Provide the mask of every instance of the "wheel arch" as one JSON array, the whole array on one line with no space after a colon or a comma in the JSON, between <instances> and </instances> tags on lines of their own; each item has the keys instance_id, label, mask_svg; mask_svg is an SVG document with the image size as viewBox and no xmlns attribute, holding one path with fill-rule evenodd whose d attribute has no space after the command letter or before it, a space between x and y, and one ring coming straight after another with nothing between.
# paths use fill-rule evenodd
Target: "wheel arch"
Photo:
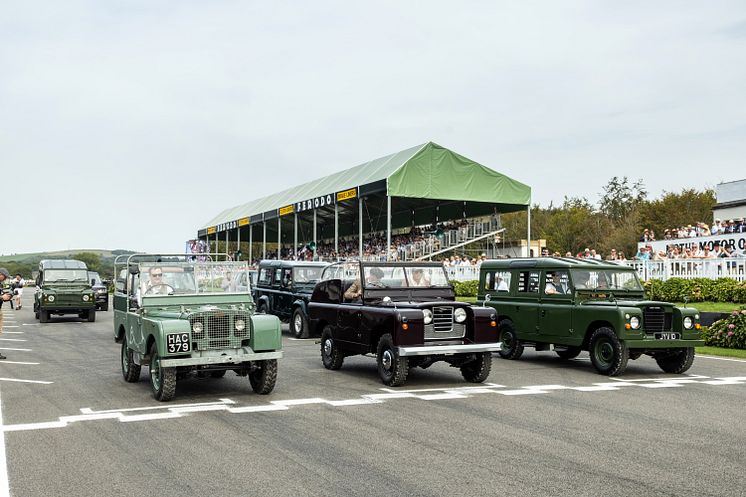
<instances>
[{"instance_id":1,"label":"wheel arch","mask_svg":"<svg viewBox=\"0 0 746 497\"><path fill-rule=\"evenodd\" d=\"M596 320L590 323L586 328L581 348L588 351L589 346L590 338L594 331L600 328L605 327L609 327L614 333L618 332L612 323L607 320Z\"/></svg>"}]
</instances>

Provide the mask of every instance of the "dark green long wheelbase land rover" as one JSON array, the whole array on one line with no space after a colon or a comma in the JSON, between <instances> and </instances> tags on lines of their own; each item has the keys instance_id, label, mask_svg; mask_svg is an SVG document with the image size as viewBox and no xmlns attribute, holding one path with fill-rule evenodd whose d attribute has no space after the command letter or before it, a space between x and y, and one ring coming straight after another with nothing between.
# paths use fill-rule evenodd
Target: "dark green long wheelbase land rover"
<instances>
[{"instance_id":1,"label":"dark green long wheelbase land rover","mask_svg":"<svg viewBox=\"0 0 746 497\"><path fill-rule=\"evenodd\" d=\"M37 288L34 297L34 308L35 316L42 323L48 323L52 315L77 314L79 318L94 322L96 317L96 306L95 297L89 280L87 267L84 262L76 260L42 260L39 264L39 271L36 281Z\"/></svg>"},{"instance_id":2,"label":"dark green long wheelbase land rover","mask_svg":"<svg viewBox=\"0 0 746 497\"><path fill-rule=\"evenodd\" d=\"M196 256L146 255L119 256L115 262L117 276L114 297L114 338L121 346L121 364L124 381L138 382L142 366L149 366L151 388L156 399L164 402L174 397L177 380L185 379L193 374L202 377L222 378L229 370L248 379L253 391L267 395L273 390L277 376L277 360L282 356L280 322L276 316L254 314L255 306L248 287L236 283L248 269L246 262L216 261L205 255Z\"/></svg>"},{"instance_id":3,"label":"dark green long wheelbase land rover","mask_svg":"<svg viewBox=\"0 0 746 497\"><path fill-rule=\"evenodd\" d=\"M478 300L496 309L498 316L498 330L502 344L501 357L508 359L519 359L526 345L541 350L554 350L562 359L571 359L578 356L582 350L588 350L593 364L599 373L611 376L623 374L629 359L636 359L643 355L652 356L663 371L671 373L683 373L691 367L694 359L694 347L704 345L699 336L699 312L693 308L677 307L670 303L645 300L644 291L636 272L632 268L590 259L562 258L529 258L486 261L481 265Z\"/></svg>"}]
</instances>

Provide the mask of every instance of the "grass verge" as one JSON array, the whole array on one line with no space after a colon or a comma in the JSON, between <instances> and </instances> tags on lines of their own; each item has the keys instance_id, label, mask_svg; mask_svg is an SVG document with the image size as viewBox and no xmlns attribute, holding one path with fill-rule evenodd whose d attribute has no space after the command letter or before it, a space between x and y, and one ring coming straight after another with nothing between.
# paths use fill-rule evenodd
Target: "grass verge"
<instances>
[{"instance_id":1,"label":"grass verge","mask_svg":"<svg viewBox=\"0 0 746 497\"><path fill-rule=\"evenodd\" d=\"M718 356L738 358L741 359L746 359L746 350L740 349L736 349L717 347L703 346L705 347L696 347L696 353L698 354Z\"/></svg>"}]
</instances>

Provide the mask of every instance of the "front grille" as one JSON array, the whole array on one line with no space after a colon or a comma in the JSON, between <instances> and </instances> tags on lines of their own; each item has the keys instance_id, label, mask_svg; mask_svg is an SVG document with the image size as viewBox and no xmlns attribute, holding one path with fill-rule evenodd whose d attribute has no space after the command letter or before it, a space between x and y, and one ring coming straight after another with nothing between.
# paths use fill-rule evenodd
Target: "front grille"
<instances>
[{"instance_id":1,"label":"front grille","mask_svg":"<svg viewBox=\"0 0 746 497\"><path fill-rule=\"evenodd\" d=\"M86 302L82 301L82 295L78 294L56 294L54 302L47 303L51 306L65 306L86 305L92 301Z\"/></svg>"},{"instance_id":2,"label":"front grille","mask_svg":"<svg viewBox=\"0 0 746 497\"><path fill-rule=\"evenodd\" d=\"M424 326L424 334L425 340L451 339L458 338L462 338L465 334L465 323L455 323L453 319L454 308L450 306L436 306L431 309L433 313L433 323Z\"/></svg>"},{"instance_id":3,"label":"front grille","mask_svg":"<svg viewBox=\"0 0 746 497\"><path fill-rule=\"evenodd\" d=\"M644 308L643 312L643 327L647 333L652 333L656 332L669 331L671 330L672 316L670 313L666 313L662 307L652 306Z\"/></svg>"},{"instance_id":4,"label":"front grille","mask_svg":"<svg viewBox=\"0 0 746 497\"><path fill-rule=\"evenodd\" d=\"M190 317L190 323L193 327L196 322L202 322L203 328L201 333L192 332L193 350L223 349L230 348L240 348L242 340L250 337L250 317L245 311L225 310L215 310L202 312L195 314ZM245 323L245 329L239 332L235 328L235 324L237 319L242 319Z\"/></svg>"}]
</instances>

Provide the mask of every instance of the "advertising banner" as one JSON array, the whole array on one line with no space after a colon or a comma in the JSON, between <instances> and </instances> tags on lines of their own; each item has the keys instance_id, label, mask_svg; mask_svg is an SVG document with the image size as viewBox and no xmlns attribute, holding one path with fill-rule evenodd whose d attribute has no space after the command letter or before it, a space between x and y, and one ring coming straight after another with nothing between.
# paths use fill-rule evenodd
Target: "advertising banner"
<instances>
[{"instance_id":1,"label":"advertising banner","mask_svg":"<svg viewBox=\"0 0 746 497\"><path fill-rule=\"evenodd\" d=\"M680 250L688 248L695 248L702 250L707 246L711 251L717 242L721 247L727 247L738 250L741 254L746 248L746 233L738 233L736 234L728 234L668 240L661 240L649 242L638 242L638 248L649 244L655 252L661 251L666 251L668 246L677 246Z\"/></svg>"}]
</instances>

